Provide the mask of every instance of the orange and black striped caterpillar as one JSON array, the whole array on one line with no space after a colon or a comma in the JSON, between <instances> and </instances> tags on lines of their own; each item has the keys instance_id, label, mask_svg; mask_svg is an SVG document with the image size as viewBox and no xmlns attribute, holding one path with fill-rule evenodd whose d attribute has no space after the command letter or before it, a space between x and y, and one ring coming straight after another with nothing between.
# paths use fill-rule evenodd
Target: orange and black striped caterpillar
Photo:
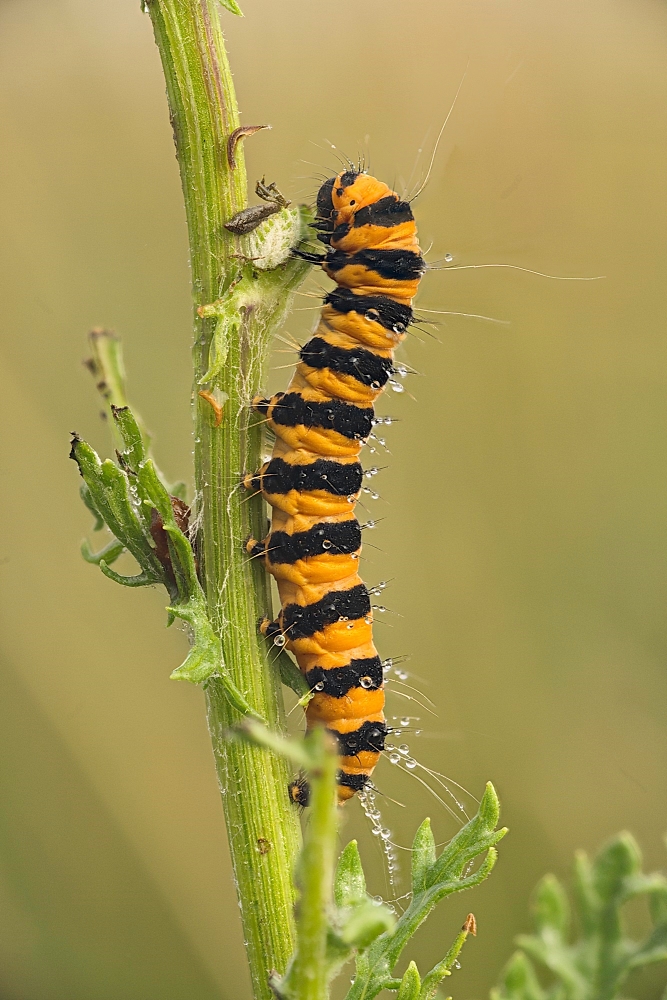
<instances>
[{"instance_id":1,"label":"orange and black striped caterpillar","mask_svg":"<svg viewBox=\"0 0 667 1000\"><path fill-rule=\"evenodd\" d=\"M315 227L326 254L294 253L321 266L338 287L325 297L321 317L312 339L302 347L296 369L287 391L253 401L254 410L264 415L276 438L271 460L244 481L247 488L259 489L273 510L270 532L262 542L248 541L248 553L264 558L267 570L276 578L282 608L276 622L263 621L260 631L293 653L314 694L307 708L307 727L324 723L339 741L338 799L343 802L365 787L378 760L388 731L384 714L383 666L372 639L373 616L369 593L358 572L362 529L354 514L364 474L358 457L375 424L373 404L394 372L393 351L404 338L413 317L411 304L426 265L420 251L411 206L383 183L365 173L349 170L327 180L318 191ZM299 779L289 787L294 802L307 805L308 786Z\"/></svg>"}]
</instances>

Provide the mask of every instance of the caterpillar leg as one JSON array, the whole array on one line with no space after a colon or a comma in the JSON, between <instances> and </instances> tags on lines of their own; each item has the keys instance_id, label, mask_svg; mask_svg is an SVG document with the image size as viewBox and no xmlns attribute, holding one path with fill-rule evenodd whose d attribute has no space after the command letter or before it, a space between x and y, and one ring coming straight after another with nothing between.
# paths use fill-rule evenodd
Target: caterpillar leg
<instances>
[{"instance_id":1,"label":"caterpillar leg","mask_svg":"<svg viewBox=\"0 0 667 1000\"><path fill-rule=\"evenodd\" d=\"M286 638L283 632L282 625L278 620L271 621L267 618L263 618L259 624L259 632L268 639L273 639L275 645L279 647L285 646L286 642Z\"/></svg>"},{"instance_id":2,"label":"caterpillar leg","mask_svg":"<svg viewBox=\"0 0 667 1000\"><path fill-rule=\"evenodd\" d=\"M262 489L262 477L266 471L269 463L268 462L263 464L257 472L244 474L242 481L242 486L246 489L256 491Z\"/></svg>"},{"instance_id":3,"label":"caterpillar leg","mask_svg":"<svg viewBox=\"0 0 667 1000\"><path fill-rule=\"evenodd\" d=\"M303 809L309 805L310 799L310 786L305 776L300 775L290 782L288 786L289 797L293 804L297 805Z\"/></svg>"},{"instance_id":4,"label":"caterpillar leg","mask_svg":"<svg viewBox=\"0 0 667 1000\"><path fill-rule=\"evenodd\" d=\"M259 395L253 398L251 405L252 410L256 413L266 415L268 408L272 401L271 398L267 398Z\"/></svg>"},{"instance_id":5,"label":"caterpillar leg","mask_svg":"<svg viewBox=\"0 0 667 1000\"><path fill-rule=\"evenodd\" d=\"M260 542L250 536L244 544L244 549L251 558L262 558L266 556L266 550L267 540L266 538Z\"/></svg>"}]
</instances>

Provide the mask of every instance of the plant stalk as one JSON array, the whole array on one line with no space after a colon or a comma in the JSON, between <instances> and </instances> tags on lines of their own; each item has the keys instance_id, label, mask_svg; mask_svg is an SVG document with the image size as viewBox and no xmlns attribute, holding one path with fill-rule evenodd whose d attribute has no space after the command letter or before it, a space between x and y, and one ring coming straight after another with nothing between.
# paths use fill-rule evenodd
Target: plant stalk
<instances>
[{"instance_id":1,"label":"plant stalk","mask_svg":"<svg viewBox=\"0 0 667 1000\"><path fill-rule=\"evenodd\" d=\"M323 729L315 729L310 736L313 755L317 755L320 765L317 780L312 780L309 825L303 851L299 859L298 883L300 892L298 910L298 949L289 977L291 994L302 1000L326 1000L329 996L329 972L326 961L327 935L331 905L332 887L336 853L337 825L336 775L338 764L335 745L328 746L328 738Z\"/></svg>"},{"instance_id":2,"label":"plant stalk","mask_svg":"<svg viewBox=\"0 0 667 1000\"><path fill-rule=\"evenodd\" d=\"M250 534L259 539L266 533L262 497L249 498L239 487L244 473L260 466L261 428L247 404L263 381L267 343L266 320L261 320L261 308L244 307L230 341L228 358L215 384L224 405L222 421L214 420L210 403L199 396L200 381L209 368L215 318L199 318L196 309L221 298L239 271L237 242L222 225L246 205L246 176L241 143L236 147L234 170L227 165L227 138L239 125L239 114L219 20L220 7L216 0L150 0L147 7L162 61L184 195L189 237L194 310L195 514L200 574L212 623L221 638L226 669L253 709L276 731L284 728L279 676L268 661L266 647L256 628L260 618L270 612L270 594L263 567L247 558L242 543ZM292 875L300 843L299 819L287 795L288 765L272 752L225 738L230 726L238 722L241 715L232 708L215 676L206 686L208 719L220 787L255 999L270 1000L269 972L283 973L294 946ZM279 305L285 307L288 289Z\"/></svg>"}]
</instances>

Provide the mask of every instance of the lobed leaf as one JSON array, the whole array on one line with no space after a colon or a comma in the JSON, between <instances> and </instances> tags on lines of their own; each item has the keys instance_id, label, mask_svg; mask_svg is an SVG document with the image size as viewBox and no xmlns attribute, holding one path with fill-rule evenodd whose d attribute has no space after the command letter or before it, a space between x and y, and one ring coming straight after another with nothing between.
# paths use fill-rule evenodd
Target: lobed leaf
<instances>
[{"instance_id":1,"label":"lobed leaf","mask_svg":"<svg viewBox=\"0 0 667 1000\"><path fill-rule=\"evenodd\" d=\"M564 1000L616 1000L631 970L667 959L667 880L659 873L648 875L641 872L642 859L638 844L628 832L622 832L602 847L591 864L584 852L576 853L574 868L575 910L582 937L570 942L569 904L564 889L553 875L544 876L536 889L533 909L537 934L520 936L516 940L522 951L514 955L503 974L503 979L492 995L492 1000ZM642 896L647 897L653 928L644 941L633 941L624 930L623 907L628 900ZM540 986L529 958L550 971L553 980L546 995Z\"/></svg>"},{"instance_id":2,"label":"lobed leaf","mask_svg":"<svg viewBox=\"0 0 667 1000\"><path fill-rule=\"evenodd\" d=\"M380 934L365 953L356 955L356 976L345 1000L372 1000L384 989L399 989L402 983L393 978L393 971L405 947L437 903L447 896L477 885L487 877L495 864L497 853L493 845L507 833L505 829L495 830L499 815L499 803L493 786L489 784L477 813L443 850L440 858L435 859L435 846L428 819L421 824L413 843L413 897L408 908L398 920L394 929ZM471 915L444 959L434 967L420 986L419 1000L429 1000L434 996L440 982L448 974L467 936L474 928L474 919ZM480 854L486 855L478 869L464 874L465 867Z\"/></svg>"},{"instance_id":3,"label":"lobed leaf","mask_svg":"<svg viewBox=\"0 0 667 1000\"><path fill-rule=\"evenodd\" d=\"M341 928L341 939L347 944L356 949L363 950L369 947L374 940L384 933L391 933L396 923L396 919L386 906L380 905L368 898L352 908L349 916Z\"/></svg>"},{"instance_id":4,"label":"lobed leaf","mask_svg":"<svg viewBox=\"0 0 667 1000\"><path fill-rule=\"evenodd\" d=\"M534 897L533 907L536 926L539 932L548 929L562 936L568 932L570 920L569 903L564 889L556 877L552 875L546 875L537 886Z\"/></svg>"},{"instance_id":5,"label":"lobed leaf","mask_svg":"<svg viewBox=\"0 0 667 1000\"><path fill-rule=\"evenodd\" d=\"M499 816L499 802L492 784L488 783L476 816L465 825L446 847L427 875L426 883L429 887L441 882L459 878L468 862L499 841L507 833L505 829L499 831L495 830Z\"/></svg>"},{"instance_id":6,"label":"lobed leaf","mask_svg":"<svg viewBox=\"0 0 667 1000\"><path fill-rule=\"evenodd\" d=\"M546 995L539 983L532 963L522 951L516 951L503 970L499 985L490 991L491 1000L545 1000Z\"/></svg>"},{"instance_id":7,"label":"lobed leaf","mask_svg":"<svg viewBox=\"0 0 667 1000\"><path fill-rule=\"evenodd\" d=\"M429 870L434 866L436 859L436 846L429 818L425 818L418 830L413 840L411 865L412 869L412 888L414 893L421 893L426 887L426 881Z\"/></svg>"},{"instance_id":8,"label":"lobed leaf","mask_svg":"<svg viewBox=\"0 0 667 1000\"><path fill-rule=\"evenodd\" d=\"M144 437L137 421L128 406L118 407L112 405L111 409L113 420L124 444L124 448L120 455L122 460L121 464L136 473L140 465L147 457Z\"/></svg>"},{"instance_id":9,"label":"lobed leaf","mask_svg":"<svg viewBox=\"0 0 667 1000\"><path fill-rule=\"evenodd\" d=\"M396 1000L419 1000L421 989L421 979L416 964L411 961L402 977Z\"/></svg>"},{"instance_id":10,"label":"lobed leaf","mask_svg":"<svg viewBox=\"0 0 667 1000\"><path fill-rule=\"evenodd\" d=\"M357 905L367 901L366 884L356 839L347 844L340 856L334 878L334 899L337 906L341 908Z\"/></svg>"}]
</instances>

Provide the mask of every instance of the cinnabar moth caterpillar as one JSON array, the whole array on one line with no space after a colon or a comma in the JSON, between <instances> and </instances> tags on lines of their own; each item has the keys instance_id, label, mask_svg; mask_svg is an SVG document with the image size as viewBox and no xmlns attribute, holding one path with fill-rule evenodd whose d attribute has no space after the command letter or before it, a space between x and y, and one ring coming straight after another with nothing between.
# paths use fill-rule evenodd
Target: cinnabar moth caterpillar
<instances>
[{"instance_id":1,"label":"cinnabar moth caterpillar","mask_svg":"<svg viewBox=\"0 0 667 1000\"><path fill-rule=\"evenodd\" d=\"M322 256L294 252L320 265L338 287L326 296L318 327L303 349L287 391L252 401L255 410L265 415L276 437L272 458L254 475L246 477L245 486L260 490L273 509L270 532L262 542L248 541L248 553L261 557L277 582L282 608L276 621L262 623L262 632L292 652L315 694L307 707L307 725L325 724L339 743L338 799L343 803L366 785L384 747L386 733L382 665L373 641L370 595L358 572L362 530L353 512L363 483L359 452L373 429L374 404L393 372L393 354L412 319L411 303L425 269L410 204L373 176L349 170L327 180L318 191L315 229L327 252ZM307 805L308 786L299 779L289 789L295 802Z\"/></svg>"}]
</instances>

